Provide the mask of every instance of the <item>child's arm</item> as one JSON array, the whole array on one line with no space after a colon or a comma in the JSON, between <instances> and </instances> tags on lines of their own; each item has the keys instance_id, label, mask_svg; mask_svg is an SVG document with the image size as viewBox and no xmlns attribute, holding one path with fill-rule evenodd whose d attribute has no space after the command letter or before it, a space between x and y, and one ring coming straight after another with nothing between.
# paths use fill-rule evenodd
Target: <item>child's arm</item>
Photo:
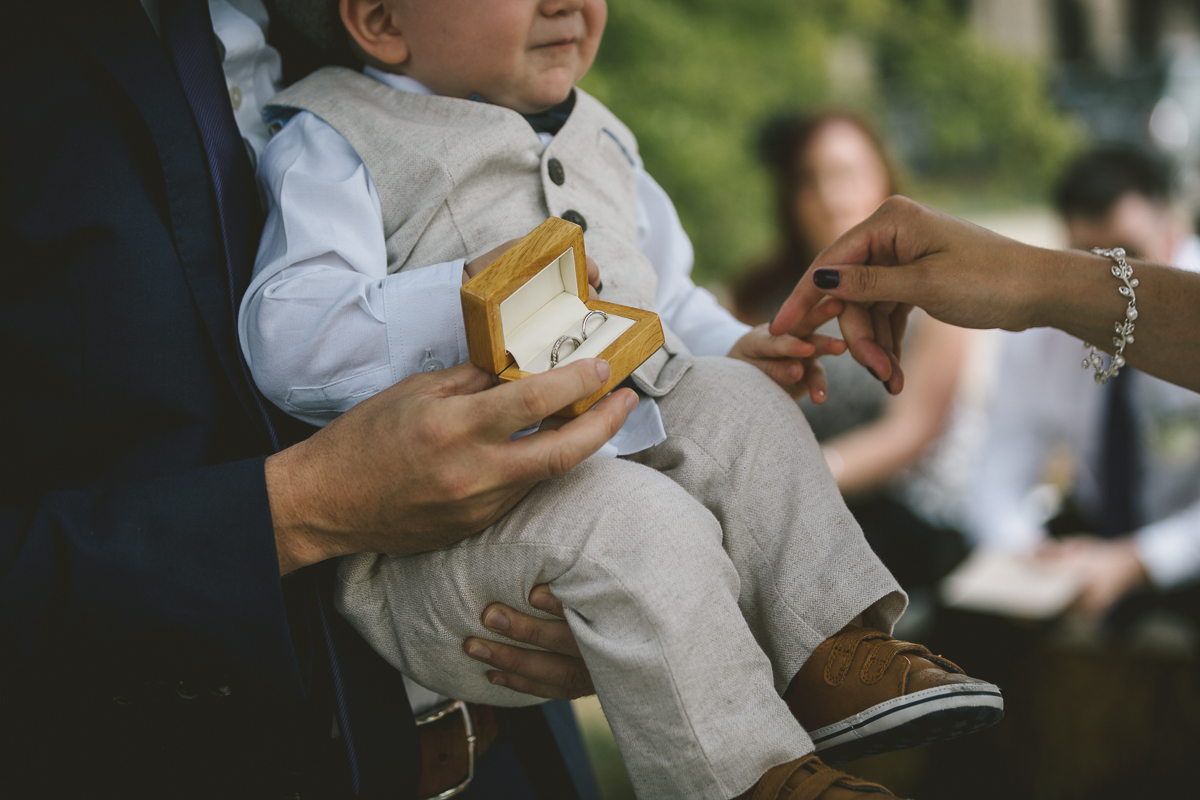
<instances>
[{"instance_id":1,"label":"child's arm","mask_svg":"<svg viewBox=\"0 0 1200 800\"><path fill-rule=\"evenodd\" d=\"M804 338L791 335L770 336L765 325L753 329L737 320L706 290L695 285L691 278L695 252L665 191L640 167L636 184L639 248L654 266L659 279L656 299L660 316L696 355L724 355L746 361L758 367L795 397L810 394L815 402L823 402L825 395L824 371L818 362L820 356L841 354L846 346L840 340L812 333L822 324L838 314L841 304L829 304L812 309L803 322L808 326Z\"/></svg>"},{"instance_id":2,"label":"child's arm","mask_svg":"<svg viewBox=\"0 0 1200 800\"><path fill-rule=\"evenodd\" d=\"M380 203L373 184L358 155L336 131L313 115L302 113L293 118L265 149L259 172L269 198L270 209L252 280L240 310L239 329L243 350L257 384L268 398L290 414L321 426L357 403L412 374L465 361L468 357L459 299L465 265L461 260L388 275Z\"/></svg>"}]
</instances>

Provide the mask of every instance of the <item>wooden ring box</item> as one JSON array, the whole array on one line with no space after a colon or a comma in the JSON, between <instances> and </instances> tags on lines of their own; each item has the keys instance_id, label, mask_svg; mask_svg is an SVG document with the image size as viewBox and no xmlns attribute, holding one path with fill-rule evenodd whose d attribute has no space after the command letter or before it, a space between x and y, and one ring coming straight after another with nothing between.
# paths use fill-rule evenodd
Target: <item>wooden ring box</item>
<instances>
[{"instance_id":1,"label":"wooden ring box","mask_svg":"<svg viewBox=\"0 0 1200 800\"><path fill-rule=\"evenodd\" d=\"M650 311L596 300L588 301L589 289L583 231L577 224L550 217L462 287L461 296L470 360L476 366L498 376L502 382L514 381L551 369L550 354L557 340L564 335L580 337L583 318L591 309L608 313L608 320L589 322L588 338L576 349L560 358L559 367L581 358L604 358L611 366L611 377L596 393L557 412L559 416L577 417L617 386L665 343L659 316Z\"/></svg>"}]
</instances>

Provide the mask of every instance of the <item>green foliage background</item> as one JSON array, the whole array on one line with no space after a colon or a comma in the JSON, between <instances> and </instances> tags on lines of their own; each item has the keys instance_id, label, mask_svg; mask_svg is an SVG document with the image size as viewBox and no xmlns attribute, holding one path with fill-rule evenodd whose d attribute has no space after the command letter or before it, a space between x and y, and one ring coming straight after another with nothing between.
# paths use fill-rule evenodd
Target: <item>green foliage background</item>
<instances>
[{"instance_id":1,"label":"green foliage background","mask_svg":"<svg viewBox=\"0 0 1200 800\"><path fill-rule=\"evenodd\" d=\"M608 28L596 64L580 85L606 103L637 135L646 167L672 197L697 251L696 279L708 283L724 280L775 246L775 223L770 180L754 155L755 134L766 118L778 111L830 106L862 109L879 121L884 134L898 145L911 195L945 204L969 196L1002 202L1038 200L1080 139L1070 121L1051 106L1042 67L982 47L947 0L609 0ZM829 75L830 49L850 38L872 56L874 81L850 95Z\"/></svg>"}]
</instances>

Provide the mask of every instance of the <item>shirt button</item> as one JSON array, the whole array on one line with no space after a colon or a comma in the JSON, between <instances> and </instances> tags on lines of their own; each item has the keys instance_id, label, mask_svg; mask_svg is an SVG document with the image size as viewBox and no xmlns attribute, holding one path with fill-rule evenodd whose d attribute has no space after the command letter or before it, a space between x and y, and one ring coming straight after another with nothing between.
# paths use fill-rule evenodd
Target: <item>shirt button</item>
<instances>
[{"instance_id":1,"label":"shirt button","mask_svg":"<svg viewBox=\"0 0 1200 800\"><path fill-rule=\"evenodd\" d=\"M548 175L553 183L559 186L563 185L565 181L565 172L561 161L555 158L550 158L547 164Z\"/></svg>"},{"instance_id":2,"label":"shirt button","mask_svg":"<svg viewBox=\"0 0 1200 800\"><path fill-rule=\"evenodd\" d=\"M588 226L585 218L578 212L572 209L563 212L561 216L562 219L580 226L585 234Z\"/></svg>"},{"instance_id":3,"label":"shirt button","mask_svg":"<svg viewBox=\"0 0 1200 800\"><path fill-rule=\"evenodd\" d=\"M239 87L235 85L229 88L229 94L232 107L235 111L239 109L243 98L242 93Z\"/></svg>"},{"instance_id":4,"label":"shirt button","mask_svg":"<svg viewBox=\"0 0 1200 800\"><path fill-rule=\"evenodd\" d=\"M421 370L424 372L429 372L438 371L444 368L444 363L434 357L431 350L427 349L425 358L421 365Z\"/></svg>"}]
</instances>

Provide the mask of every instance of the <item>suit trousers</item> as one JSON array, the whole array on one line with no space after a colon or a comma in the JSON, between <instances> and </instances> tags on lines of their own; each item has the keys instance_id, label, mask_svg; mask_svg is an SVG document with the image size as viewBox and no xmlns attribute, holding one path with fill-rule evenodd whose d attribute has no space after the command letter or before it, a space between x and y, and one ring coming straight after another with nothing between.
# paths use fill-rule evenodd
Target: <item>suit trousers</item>
<instances>
[{"instance_id":1,"label":"suit trousers","mask_svg":"<svg viewBox=\"0 0 1200 800\"><path fill-rule=\"evenodd\" d=\"M770 767L812 752L813 745L780 696L814 648L862 612L867 625L889 631L907 603L898 585L867 544L841 498L803 414L787 395L751 365L723 358L701 358L669 394L658 400L669 438L657 446L627 458L592 457L558 478L544 482L492 527L449 548L413 556L357 555L341 560L337 608L381 655L420 684L448 696L504 707L538 701L486 681L485 666L464 655L464 638L489 635L478 615L493 600L536 614L526 599L534 584L547 583L562 602L639 797L727 800L748 788Z\"/></svg>"}]
</instances>

